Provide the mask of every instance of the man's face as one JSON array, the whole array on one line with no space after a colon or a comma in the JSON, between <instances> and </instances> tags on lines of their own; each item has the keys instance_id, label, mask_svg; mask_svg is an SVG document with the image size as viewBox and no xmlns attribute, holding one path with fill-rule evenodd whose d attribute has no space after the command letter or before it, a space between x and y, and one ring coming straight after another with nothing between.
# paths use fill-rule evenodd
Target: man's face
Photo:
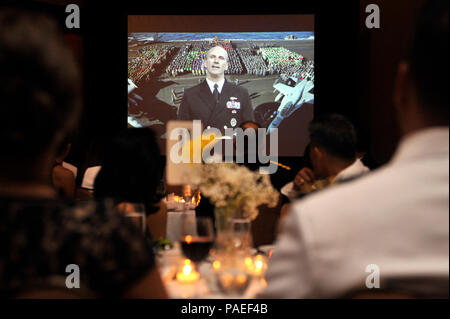
<instances>
[{"instance_id":1,"label":"man's face","mask_svg":"<svg viewBox=\"0 0 450 319\"><path fill-rule=\"evenodd\" d=\"M219 76L224 74L225 70L229 69L228 68L228 64L227 61L228 57L226 51L223 49L219 47L214 47L209 51L205 61L206 66L209 74L210 74L214 76L220 75Z\"/></svg>"}]
</instances>

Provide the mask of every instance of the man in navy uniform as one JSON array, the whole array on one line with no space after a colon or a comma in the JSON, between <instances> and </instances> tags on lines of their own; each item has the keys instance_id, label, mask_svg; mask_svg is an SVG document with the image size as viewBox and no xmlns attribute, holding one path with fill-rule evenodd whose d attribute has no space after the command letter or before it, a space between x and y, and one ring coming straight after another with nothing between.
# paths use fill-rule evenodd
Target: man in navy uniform
<instances>
[{"instance_id":1,"label":"man in navy uniform","mask_svg":"<svg viewBox=\"0 0 450 319\"><path fill-rule=\"evenodd\" d=\"M224 78L224 73L228 68L228 55L225 49L216 45L207 52L204 62L207 69L207 74L206 81L186 90L178 112L177 120L201 120L204 128L214 127L220 130L223 134L226 128L235 128L245 121L253 121L253 110L247 90L228 81Z\"/></svg>"}]
</instances>

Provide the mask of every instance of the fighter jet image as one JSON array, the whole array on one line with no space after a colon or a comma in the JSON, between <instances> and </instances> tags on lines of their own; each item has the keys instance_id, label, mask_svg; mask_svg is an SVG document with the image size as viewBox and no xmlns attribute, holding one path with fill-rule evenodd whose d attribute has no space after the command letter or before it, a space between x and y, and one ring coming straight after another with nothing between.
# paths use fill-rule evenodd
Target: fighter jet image
<instances>
[{"instance_id":1,"label":"fighter jet image","mask_svg":"<svg viewBox=\"0 0 450 319\"><path fill-rule=\"evenodd\" d=\"M137 89L137 87L130 78L129 80L128 78L128 94L130 94L136 87Z\"/></svg>"},{"instance_id":2,"label":"fighter jet image","mask_svg":"<svg viewBox=\"0 0 450 319\"><path fill-rule=\"evenodd\" d=\"M139 95L134 92L133 91L137 88L138 88L133 82L131 79L128 79L128 106L129 108L131 102L133 106L138 106L138 101L137 103L136 99L142 101L143 101L143 98Z\"/></svg>"},{"instance_id":3,"label":"fighter jet image","mask_svg":"<svg viewBox=\"0 0 450 319\"><path fill-rule=\"evenodd\" d=\"M136 113L129 109L137 108L138 106L138 102L137 100L143 101L143 98L139 95L134 92L133 91L137 88L138 88L133 82L131 79L128 79L128 110L129 108L128 115L128 122L131 126L136 127L143 127L143 124L136 118L136 114L132 114L132 113Z\"/></svg>"},{"instance_id":4,"label":"fighter jet image","mask_svg":"<svg viewBox=\"0 0 450 319\"><path fill-rule=\"evenodd\" d=\"M298 78L290 77L290 79L297 83L294 87L281 83L276 83L272 86L275 88L274 92L279 91L279 94L275 97L275 102L282 101L276 113L276 116L268 127L267 134L269 134L274 128L278 128L283 120L291 115L305 103L314 103L314 94L309 92L314 88L314 83L306 78L298 82Z\"/></svg>"}]
</instances>

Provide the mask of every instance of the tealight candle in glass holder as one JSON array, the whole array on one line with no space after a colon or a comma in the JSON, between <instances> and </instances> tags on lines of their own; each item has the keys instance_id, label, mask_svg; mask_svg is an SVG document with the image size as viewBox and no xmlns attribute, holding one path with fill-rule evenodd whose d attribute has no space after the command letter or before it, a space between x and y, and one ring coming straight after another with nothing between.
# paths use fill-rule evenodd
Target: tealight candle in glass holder
<instances>
[{"instance_id":1,"label":"tealight candle in glass holder","mask_svg":"<svg viewBox=\"0 0 450 319\"><path fill-rule=\"evenodd\" d=\"M263 277L265 274L267 270L268 264L267 259L264 255L259 254L253 257L247 257L245 260L245 264L249 273L254 276L257 277Z\"/></svg>"},{"instance_id":2,"label":"tealight candle in glass holder","mask_svg":"<svg viewBox=\"0 0 450 319\"><path fill-rule=\"evenodd\" d=\"M245 291L250 283L251 277L245 264L246 256L240 253L226 254L222 254L218 253L216 256L212 264L212 268L215 274L217 284L221 291L230 297L239 298Z\"/></svg>"},{"instance_id":3,"label":"tealight candle in glass holder","mask_svg":"<svg viewBox=\"0 0 450 319\"><path fill-rule=\"evenodd\" d=\"M182 265L176 275L177 280L179 283L188 284L194 283L198 280L200 276L198 272L195 269L194 263L192 263L190 259L185 259L182 264Z\"/></svg>"}]
</instances>

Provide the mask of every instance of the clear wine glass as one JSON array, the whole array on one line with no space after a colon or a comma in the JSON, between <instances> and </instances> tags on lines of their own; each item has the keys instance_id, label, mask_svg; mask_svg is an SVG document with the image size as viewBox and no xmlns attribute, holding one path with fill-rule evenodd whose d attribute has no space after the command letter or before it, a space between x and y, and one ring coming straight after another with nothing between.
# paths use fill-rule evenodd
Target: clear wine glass
<instances>
[{"instance_id":1,"label":"clear wine glass","mask_svg":"<svg viewBox=\"0 0 450 319\"><path fill-rule=\"evenodd\" d=\"M234 250L232 253L228 252L224 252L217 254L213 266L215 272L217 285L221 292L231 298L235 299L240 298L244 294L248 287L252 278L248 270L247 259L251 260L251 258L246 254L244 250Z\"/></svg>"},{"instance_id":2,"label":"clear wine glass","mask_svg":"<svg viewBox=\"0 0 450 319\"><path fill-rule=\"evenodd\" d=\"M229 220L229 224L230 234L233 242L233 246L237 249L241 249L247 251L249 251L253 247L253 243L251 229L251 221L247 218L232 218Z\"/></svg>"},{"instance_id":3,"label":"clear wine glass","mask_svg":"<svg viewBox=\"0 0 450 319\"><path fill-rule=\"evenodd\" d=\"M214 234L212 220L210 217L197 217L193 218L185 217L182 222L180 238L182 251L184 256L196 264L197 269L202 261L208 256L214 241Z\"/></svg>"}]
</instances>

